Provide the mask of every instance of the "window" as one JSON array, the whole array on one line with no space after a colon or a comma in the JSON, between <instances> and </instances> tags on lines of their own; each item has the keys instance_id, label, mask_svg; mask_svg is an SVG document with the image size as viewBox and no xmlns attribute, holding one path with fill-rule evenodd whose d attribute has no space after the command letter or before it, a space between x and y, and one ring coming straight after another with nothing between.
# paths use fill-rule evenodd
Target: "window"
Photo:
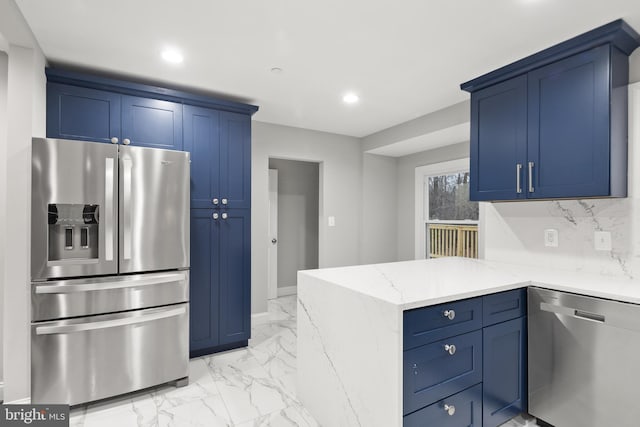
<instances>
[{"instance_id":1,"label":"window","mask_svg":"<svg viewBox=\"0 0 640 427\"><path fill-rule=\"evenodd\" d=\"M425 202L425 217L427 257L432 258L446 256L456 256L477 258L477 227L479 207L477 202L469 202L469 171L458 171L451 173L438 175L426 176L424 180Z\"/></svg>"},{"instance_id":2,"label":"window","mask_svg":"<svg viewBox=\"0 0 640 427\"><path fill-rule=\"evenodd\" d=\"M479 207L477 202L469 202L470 175L468 170L469 164L468 158L454 161L425 166L416 168L416 259L441 257L446 256L478 257L478 229Z\"/></svg>"}]
</instances>

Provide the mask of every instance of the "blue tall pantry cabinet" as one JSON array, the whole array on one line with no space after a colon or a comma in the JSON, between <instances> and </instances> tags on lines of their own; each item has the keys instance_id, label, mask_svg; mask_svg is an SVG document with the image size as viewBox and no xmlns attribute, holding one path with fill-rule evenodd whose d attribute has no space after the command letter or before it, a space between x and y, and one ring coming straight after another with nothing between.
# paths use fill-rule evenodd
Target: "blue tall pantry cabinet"
<instances>
[{"instance_id":1,"label":"blue tall pantry cabinet","mask_svg":"<svg viewBox=\"0 0 640 427\"><path fill-rule=\"evenodd\" d=\"M251 284L250 267L251 241L251 117L258 107L165 88L57 69L47 69L47 137L190 151L191 155L191 236L190 327L190 353L192 357L247 345L250 334L250 306Z\"/></svg>"}]
</instances>

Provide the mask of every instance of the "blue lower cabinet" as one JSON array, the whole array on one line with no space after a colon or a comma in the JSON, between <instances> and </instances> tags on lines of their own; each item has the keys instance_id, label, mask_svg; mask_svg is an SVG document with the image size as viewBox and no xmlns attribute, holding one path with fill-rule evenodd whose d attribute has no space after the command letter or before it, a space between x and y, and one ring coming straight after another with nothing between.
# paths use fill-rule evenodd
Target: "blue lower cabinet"
<instances>
[{"instance_id":1,"label":"blue lower cabinet","mask_svg":"<svg viewBox=\"0 0 640 427\"><path fill-rule=\"evenodd\" d=\"M191 273L190 296L190 355L194 357L246 345L250 335L250 286L250 225L251 217L249 209L191 209Z\"/></svg>"},{"instance_id":2,"label":"blue lower cabinet","mask_svg":"<svg viewBox=\"0 0 640 427\"><path fill-rule=\"evenodd\" d=\"M483 297L483 326L485 327L526 315L527 299L527 292L526 288L514 290L487 295Z\"/></svg>"},{"instance_id":3,"label":"blue lower cabinet","mask_svg":"<svg viewBox=\"0 0 640 427\"><path fill-rule=\"evenodd\" d=\"M526 316L487 327L483 331L483 427L497 427L522 412L527 410L527 342Z\"/></svg>"},{"instance_id":4,"label":"blue lower cabinet","mask_svg":"<svg viewBox=\"0 0 640 427\"><path fill-rule=\"evenodd\" d=\"M408 414L414 411L439 400L444 396L452 395L482 381L482 329L473 332L449 338L406 351L403 356L403 372L404 414Z\"/></svg>"},{"instance_id":5,"label":"blue lower cabinet","mask_svg":"<svg viewBox=\"0 0 640 427\"><path fill-rule=\"evenodd\" d=\"M403 424L404 427L482 427L482 386L479 384L441 400L431 405L404 417Z\"/></svg>"}]
</instances>

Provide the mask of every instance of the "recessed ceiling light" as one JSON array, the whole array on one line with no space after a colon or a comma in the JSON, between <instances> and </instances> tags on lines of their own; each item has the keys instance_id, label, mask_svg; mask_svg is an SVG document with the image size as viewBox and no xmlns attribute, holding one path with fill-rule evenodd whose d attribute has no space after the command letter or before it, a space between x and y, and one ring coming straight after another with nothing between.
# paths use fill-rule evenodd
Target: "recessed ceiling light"
<instances>
[{"instance_id":1,"label":"recessed ceiling light","mask_svg":"<svg viewBox=\"0 0 640 427\"><path fill-rule=\"evenodd\" d=\"M346 103L350 104L357 103L359 100L359 96L354 93L348 93L343 96L343 101Z\"/></svg>"},{"instance_id":2,"label":"recessed ceiling light","mask_svg":"<svg viewBox=\"0 0 640 427\"><path fill-rule=\"evenodd\" d=\"M276 74L281 74L283 71L283 69L279 67L273 67L269 70L273 73Z\"/></svg>"},{"instance_id":3,"label":"recessed ceiling light","mask_svg":"<svg viewBox=\"0 0 640 427\"><path fill-rule=\"evenodd\" d=\"M166 49L162 51L162 57L165 61L176 64L183 62L183 55L178 51L174 49Z\"/></svg>"}]
</instances>

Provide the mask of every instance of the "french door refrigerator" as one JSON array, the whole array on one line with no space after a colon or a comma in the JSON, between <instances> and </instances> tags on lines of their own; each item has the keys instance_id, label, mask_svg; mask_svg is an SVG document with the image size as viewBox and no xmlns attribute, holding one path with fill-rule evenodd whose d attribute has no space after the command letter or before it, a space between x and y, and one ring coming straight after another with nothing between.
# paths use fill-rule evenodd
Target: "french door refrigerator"
<instances>
[{"instance_id":1,"label":"french door refrigerator","mask_svg":"<svg viewBox=\"0 0 640 427\"><path fill-rule=\"evenodd\" d=\"M188 382L189 200L190 178L189 153L176 151L68 140L34 138L32 142L32 223L31 295L32 301L31 348L31 383L32 403L62 403L74 405L169 382L181 385Z\"/></svg>"}]
</instances>

